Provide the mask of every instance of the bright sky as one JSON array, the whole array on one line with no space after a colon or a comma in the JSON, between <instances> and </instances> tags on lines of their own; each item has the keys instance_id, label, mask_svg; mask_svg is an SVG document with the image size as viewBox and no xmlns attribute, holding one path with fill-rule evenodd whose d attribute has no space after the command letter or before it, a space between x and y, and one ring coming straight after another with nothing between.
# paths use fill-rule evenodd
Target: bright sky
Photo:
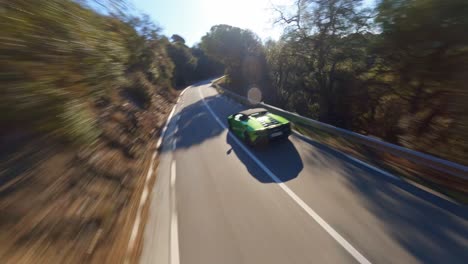
<instances>
[{"instance_id":1,"label":"bright sky","mask_svg":"<svg viewBox=\"0 0 468 264\"><path fill-rule=\"evenodd\" d=\"M275 5L291 5L295 0L131 0L138 10L149 15L156 23L164 29L163 33L169 37L173 34L178 34L185 38L187 45L191 46L197 42L210 30L211 26L219 24L226 24L252 30L264 40L269 38L278 39L282 32L281 26L274 26L273 21L276 16L271 7ZM364 0L369 3L375 0Z\"/></svg>"}]
</instances>

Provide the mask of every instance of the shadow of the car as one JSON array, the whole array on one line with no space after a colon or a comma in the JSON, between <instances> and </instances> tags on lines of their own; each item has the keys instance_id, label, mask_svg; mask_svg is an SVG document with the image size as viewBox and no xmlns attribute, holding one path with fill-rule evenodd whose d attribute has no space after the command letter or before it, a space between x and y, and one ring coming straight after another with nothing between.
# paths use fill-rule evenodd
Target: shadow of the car
<instances>
[{"instance_id":1,"label":"shadow of the car","mask_svg":"<svg viewBox=\"0 0 468 264\"><path fill-rule=\"evenodd\" d=\"M300 156L295 147L289 139L284 139L271 142L263 145L252 147L245 145L263 164L271 170L282 183L296 178L303 168L303 164ZM258 167L258 166L245 152L232 137L236 137L232 132L227 135L227 142L231 147L226 154L230 155L233 151L239 159L246 167L250 174L260 182L265 183L271 183L275 182L271 177Z\"/></svg>"}]
</instances>

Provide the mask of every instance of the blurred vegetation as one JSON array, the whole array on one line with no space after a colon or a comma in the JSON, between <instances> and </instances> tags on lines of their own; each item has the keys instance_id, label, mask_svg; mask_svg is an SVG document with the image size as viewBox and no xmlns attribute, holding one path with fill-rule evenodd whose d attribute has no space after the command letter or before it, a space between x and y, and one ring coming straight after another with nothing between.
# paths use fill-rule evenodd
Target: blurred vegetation
<instances>
[{"instance_id":1,"label":"blurred vegetation","mask_svg":"<svg viewBox=\"0 0 468 264\"><path fill-rule=\"evenodd\" d=\"M381 138L387 141L465 164L468 151L468 93L466 86L468 79L468 1L416 0L411 1L385 0L379 1L374 8L363 7L361 0L297 0L294 6L278 9L278 23L284 25L285 31L280 40L263 43L253 32L228 25L214 25L197 46L188 47L183 37L174 33L170 39L160 34L160 29L146 16L128 16L124 0L38 0L33 2L25 0L10 1L0 0L0 83L0 136L15 131L45 134L76 144L91 143L100 135L95 108L96 103L111 100L113 94L119 93L130 97L145 109L151 106L154 89L168 90L172 87L184 87L193 82L226 73L230 88L244 96L251 87L260 87L265 101L283 108L347 129Z\"/></svg>"},{"instance_id":2,"label":"blurred vegetation","mask_svg":"<svg viewBox=\"0 0 468 264\"><path fill-rule=\"evenodd\" d=\"M186 86L195 79L195 71L197 64L197 59L192 54L190 48L185 45L185 40L180 36L175 34L171 37L172 43L168 47L168 51L169 55L175 64L174 83L176 87L184 87Z\"/></svg>"},{"instance_id":3,"label":"blurred vegetation","mask_svg":"<svg viewBox=\"0 0 468 264\"><path fill-rule=\"evenodd\" d=\"M333 125L381 138L387 141L467 165L468 147L468 93L466 84L468 80L468 2L464 0L415 0L411 1L383 0L377 2L375 8L364 7L361 0L297 0L293 6L278 9L278 22L286 28L279 41L268 41L262 44L252 32L223 25L215 26L202 40L201 46L207 54L225 63L231 89L246 96L246 89L254 85L259 86L266 102ZM267 81L260 82L242 74L246 69L257 76L267 76ZM259 62L250 69L248 60L253 57Z\"/></svg>"},{"instance_id":4,"label":"blurred vegetation","mask_svg":"<svg viewBox=\"0 0 468 264\"><path fill-rule=\"evenodd\" d=\"M11 131L46 134L76 144L92 143L100 134L96 121L97 117L93 108L97 101L109 101L114 93L122 91L127 95L139 101L143 107L147 107L151 102L152 89L169 89L174 84L178 86L185 85L197 78L211 76L216 73L206 66L206 58L198 48L193 56L192 50L185 46L182 36L174 37L172 43L165 37L160 34L160 29L152 23L147 16L127 16L125 11L126 3L120 0L79 1L67 0L8 1L0 0L0 84L0 136ZM197 58L201 58L204 64L197 68ZM211 60L207 63L216 64Z\"/></svg>"},{"instance_id":5,"label":"blurred vegetation","mask_svg":"<svg viewBox=\"0 0 468 264\"><path fill-rule=\"evenodd\" d=\"M197 46L190 48L185 44L185 39L179 35L175 34L171 36L171 43L167 45L168 54L174 63L175 67L174 71L173 84L176 88L185 87L194 82L221 75L224 73L225 66L217 59L207 56L204 51Z\"/></svg>"}]
</instances>

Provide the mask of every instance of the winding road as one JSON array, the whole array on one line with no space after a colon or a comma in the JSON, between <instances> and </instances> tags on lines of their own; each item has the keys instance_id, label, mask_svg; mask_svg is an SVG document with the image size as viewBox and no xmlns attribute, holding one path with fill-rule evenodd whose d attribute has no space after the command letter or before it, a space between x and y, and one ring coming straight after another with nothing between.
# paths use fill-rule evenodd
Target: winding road
<instances>
[{"instance_id":1,"label":"winding road","mask_svg":"<svg viewBox=\"0 0 468 264\"><path fill-rule=\"evenodd\" d=\"M248 148L227 130L226 117L230 114L243 110L243 106L221 95L207 81L188 87L181 96L169 121L160 151L156 183L152 192L148 219L144 231L140 263L171 264L247 264L369 263L468 263L468 208L443 199L403 181L367 167L332 149L294 134L287 140L256 149Z\"/></svg>"}]
</instances>

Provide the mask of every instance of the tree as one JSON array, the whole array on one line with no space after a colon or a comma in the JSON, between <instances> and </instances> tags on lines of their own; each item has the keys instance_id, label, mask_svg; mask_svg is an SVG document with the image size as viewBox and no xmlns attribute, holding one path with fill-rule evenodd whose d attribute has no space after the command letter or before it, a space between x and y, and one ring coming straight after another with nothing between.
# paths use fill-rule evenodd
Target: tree
<instances>
[{"instance_id":1,"label":"tree","mask_svg":"<svg viewBox=\"0 0 468 264\"><path fill-rule=\"evenodd\" d=\"M121 12L110 12L104 15L82 4L93 1L56 0L38 0L33 2L29 1L1 1L0 8L2 12L0 24L7 25L0 33L0 38L9 40L0 45L0 65L2 88L0 92L0 127L5 131L14 128L59 138L66 141L81 144L94 142L100 133L98 118L94 112L93 104L101 99L112 100L113 95L129 88L134 93L148 101L151 97L154 87L150 85L141 85L134 81L133 75L143 76L139 80L150 81L163 89L169 88L168 81L172 76L172 61L167 56L164 39L158 34L159 30L147 17L137 18L128 17ZM105 0L100 3L118 4L121 0ZM112 11L117 7L112 4Z\"/></svg>"},{"instance_id":2,"label":"tree","mask_svg":"<svg viewBox=\"0 0 468 264\"><path fill-rule=\"evenodd\" d=\"M173 78L174 64L168 54L166 47L170 44L166 37L160 35L161 29L153 23L148 16L142 16L141 18L137 17L123 17L122 20L126 21L127 27L119 30L124 36L128 50L131 50L128 68L129 72L141 71L145 73L147 78L151 81L166 86L170 86L171 84L167 82Z\"/></svg>"},{"instance_id":3,"label":"tree","mask_svg":"<svg viewBox=\"0 0 468 264\"><path fill-rule=\"evenodd\" d=\"M343 102L336 102L344 90L342 77L352 68L357 54L361 54L359 46L350 45L349 40L352 33L358 39L366 31L369 17L369 10L360 8L362 0L297 0L296 5L296 13L291 17L285 17L283 11L279 10L280 17L278 21L286 24L288 33L287 38L299 47L297 55L307 60L307 67L311 75L308 79L312 81L311 88L318 91L319 120L338 124L346 120L340 117L346 110L337 113L338 105Z\"/></svg>"},{"instance_id":4,"label":"tree","mask_svg":"<svg viewBox=\"0 0 468 264\"><path fill-rule=\"evenodd\" d=\"M296 43L289 41L284 36L278 42L270 41L266 42L265 47L266 55L271 83L276 105L304 115L308 115L315 118L317 117L310 112L308 107L314 107L316 100L311 97L315 93L306 93L310 86L310 82L307 77L309 73L307 62L304 56L297 56L301 51Z\"/></svg>"},{"instance_id":5,"label":"tree","mask_svg":"<svg viewBox=\"0 0 468 264\"><path fill-rule=\"evenodd\" d=\"M207 56L205 52L198 46L196 46L191 49L193 55L197 61L197 65L195 71L195 80L203 80L215 76L219 76L223 74L226 67L220 62L211 57Z\"/></svg>"},{"instance_id":6,"label":"tree","mask_svg":"<svg viewBox=\"0 0 468 264\"><path fill-rule=\"evenodd\" d=\"M402 143L411 147L433 152L437 154L449 152L452 157L459 156L468 149L468 146L462 135L468 134L468 129L466 119L468 97L466 88L468 67L468 36L466 32L468 25L468 2L463 0L444 1L440 0L419 0L409 1L383 0L378 6L378 14L376 21L381 28L382 37L378 47L379 52L386 64L385 73L394 93L400 100L400 107L406 111L398 124L404 132L399 138ZM447 145L453 146L447 149Z\"/></svg>"},{"instance_id":7,"label":"tree","mask_svg":"<svg viewBox=\"0 0 468 264\"><path fill-rule=\"evenodd\" d=\"M208 55L221 62L225 65L227 74L231 81L232 87L239 89L238 91L244 94L242 89L250 85L261 85L265 80L266 75L265 66L265 59L261 43L259 39L253 32L228 25L216 25L211 28L210 32L203 37L200 45L204 52Z\"/></svg>"},{"instance_id":8,"label":"tree","mask_svg":"<svg viewBox=\"0 0 468 264\"><path fill-rule=\"evenodd\" d=\"M266 42L265 48L269 72L279 106L342 127L379 137L387 141L465 163L468 146L465 139L468 132L467 106L468 96L466 88L468 77L468 35L464 33L468 27L468 2L463 0L446 1L438 0L415 0L411 1L381 0L374 11L363 9L358 0L298 0L292 16L280 9L278 22L286 24L286 32L278 42ZM374 15L375 21L369 21Z\"/></svg>"},{"instance_id":9,"label":"tree","mask_svg":"<svg viewBox=\"0 0 468 264\"><path fill-rule=\"evenodd\" d=\"M175 43L180 43L185 45L185 39L179 35L177 34L173 34L171 37L172 42Z\"/></svg>"},{"instance_id":10,"label":"tree","mask_svg":"<svg viewBox=\"0 0 468 264\"><path fill-rule=\"evenodd\" d=\"M167 46L168 53L175 65L174 74L174 83L176 87L186 86L187 84L195 79L195 69L197 64L197 60L192 54L190 49L184 43L183 38L177 35L172 35L173 42Z\"/></svg>"}]
</instances>

